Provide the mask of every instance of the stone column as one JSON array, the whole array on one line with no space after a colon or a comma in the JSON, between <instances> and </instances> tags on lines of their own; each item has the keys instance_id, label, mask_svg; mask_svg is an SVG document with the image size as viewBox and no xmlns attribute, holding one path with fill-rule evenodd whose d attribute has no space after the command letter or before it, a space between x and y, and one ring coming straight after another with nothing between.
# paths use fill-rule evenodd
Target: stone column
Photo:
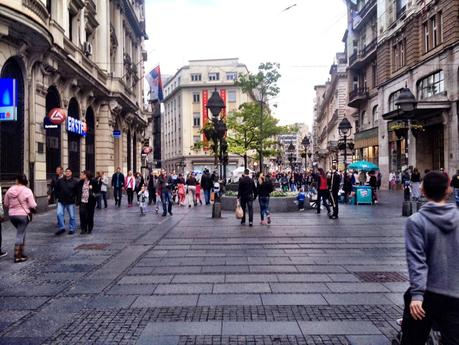
<instances>
[{"instance_id":1,"label":"stone column","mask_svg":"<svg viewBox=\"0 0 459 345\"><path fill-rule=\"evenodd\" d=\"M382 183L381 188L388 189L389 185L388 180L390 171L389 152L389 134L387 128L387 124L388 122L382 119L382 114L386 113L386 105L384 102L384 94L380 88L378 94L378 98L379 110L380 117L378 129L379 143L379 164L380 171L382 175Z\"/></svg>"},{"instance_id":2,"label":"stone column","mask_svg":"<svg viewBox=\"0 0 459 345\"><path fill-rule=\"evenodd\" d=\"M110 47L110 31L109 10L108 1L104 0L97 0L97 14L96 14L99 25L97 28L96 33L95 57L99 67L105 71L109 71L110 53L109 49Z\"/></svg>"},{"instance_id":3,"label":"stone column","mask_svg":"<svg viewBox=\"0 0 459 345\"><path fill-rule=\"evenodd\" d=\"M104 171L108 173L107 175L110 176L113 174L115 165L114 154L114 140L112 134L113 130L110 125L111 113L108 104L105 103L100 105L98 112L96 115L96 123L98 123L95 129L95 147L96 167L96 171Z\"/></svg>"}]
</instances>

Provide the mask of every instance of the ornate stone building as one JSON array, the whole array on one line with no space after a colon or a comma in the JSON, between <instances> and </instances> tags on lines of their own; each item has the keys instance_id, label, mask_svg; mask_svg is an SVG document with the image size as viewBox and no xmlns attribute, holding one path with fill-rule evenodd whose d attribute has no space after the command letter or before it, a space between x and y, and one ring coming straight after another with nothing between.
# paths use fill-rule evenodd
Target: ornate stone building
<instances>
[{"instance_id":1,"label":"ornate stone building","mask_svg":"<svg viewBox=\"0 0 459 345\"><path fill-rule=\"evenodd\" d=\"M145 30L145 9L143 0L5 0L0 3L0 62L1 78L14 78L17 85L17 121L2 122L0 126L0 180L3 185L11 183L18 172L28 174L32 188L42 208L47 204L47 186L57 166L71 167L76 177L83 168L95 171L104 170L110 175L118 165L124 170L140 170L140 152L147 125L143 96L144 61L147 57L142 44L147 37ZM67 111L67 120L60 125L54 126L45 118L54 107Z\"/></svg>"}]
</instances>

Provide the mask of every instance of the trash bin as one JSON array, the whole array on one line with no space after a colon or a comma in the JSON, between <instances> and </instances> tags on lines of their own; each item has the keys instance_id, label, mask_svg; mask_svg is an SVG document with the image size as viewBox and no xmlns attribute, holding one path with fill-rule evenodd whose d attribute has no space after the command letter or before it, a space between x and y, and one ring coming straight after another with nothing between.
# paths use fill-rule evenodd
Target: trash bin
<instances>
[{"instance_id":1,"label":"trash bin","mask_svg":"<svg viewBox=\"0 0 459 345\"><path fill-rule=\"evenodd\" d=\"M355 202L357 205L362 204L372 204L373 202L372 189L370 186L356 186L355 188L354 186L355 196Z\"/></svg>"}]
</instances>

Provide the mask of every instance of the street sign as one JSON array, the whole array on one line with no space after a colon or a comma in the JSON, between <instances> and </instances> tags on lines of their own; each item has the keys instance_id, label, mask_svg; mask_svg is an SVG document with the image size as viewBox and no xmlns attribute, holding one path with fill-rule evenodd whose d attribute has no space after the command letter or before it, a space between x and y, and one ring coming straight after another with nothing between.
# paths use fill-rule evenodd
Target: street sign
<instances>
[{"instance_id":1,"label":"street sign","mask_svg":"<svg viewBox=\"0 0 459 345\"><path fill-rule=\"evenodd\" d=\"M44 117L43 124L44 124L44 128L47 129L55 129L59 128L59 125L57 124L52 123L49 117Z\"/></svg>"},{"instance_id":2,"label":"street sign","mask_svg":"<svg viewBox=\"0 0 459 345\"><path fill-rule=\"evenodd\" d=\"M87 133L86 123L83 121L74 118L69 116L67 119L67 131L71 133L72 133L85 137Z\"/></svg>"},{"instance_id":3,"label":"street sign","mask_svg":"<svg viewBox=\"0 0 459 345\"><path fill-rule=\"evenodd\" d=\"M7 78L0 78L0 121L17 121L17 84L15 79Z\"/></svg>"},{"instance_id":4,"label":"street sign","mask_svg":"<svg viewBox=\"0 0 459 345\"><path fill-rule=\"evenodd\" d=\"M118 139L122 138L121 137L121 131L119 130L114 130L112 134L113 136L113 138Z\"/></svg>"},{"instance_id":5,"label":"street sign","mask_svg":"<svg viewBox=\"0 0 459 345\"><path fill-rule=\"evenodd\" d=\"M51 123L58 125L64 122L66 118L67 114L66 110L61 108L52 108L48 113L48 117Z\"/></svg>"}]
</instances>

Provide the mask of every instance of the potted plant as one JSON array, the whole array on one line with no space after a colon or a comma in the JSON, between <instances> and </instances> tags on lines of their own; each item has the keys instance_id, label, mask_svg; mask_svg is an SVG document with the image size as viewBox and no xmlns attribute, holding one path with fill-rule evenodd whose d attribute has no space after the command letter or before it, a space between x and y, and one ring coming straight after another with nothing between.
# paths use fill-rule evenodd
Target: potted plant
<instances>
[{"instance_id":1,"label":"potted plant","mask_svg":"<svg viewBox=\"0 0 459 345\"><path fill-rule=\"evenodd\" d=\"M411 132L415 138L421 133L425 131L424 125L418 121L412 121L410 125Z\"/></svg>"}]
</instances>

